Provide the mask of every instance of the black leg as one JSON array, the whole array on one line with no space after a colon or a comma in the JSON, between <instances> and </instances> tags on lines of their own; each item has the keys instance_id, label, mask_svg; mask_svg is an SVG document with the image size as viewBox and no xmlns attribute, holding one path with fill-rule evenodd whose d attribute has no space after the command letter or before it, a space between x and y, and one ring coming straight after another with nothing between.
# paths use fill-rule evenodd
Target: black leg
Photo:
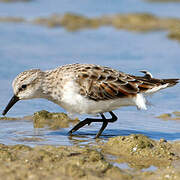
<instances>
[{"instance_id":1,"label":"black leg","mask_svg":"<svg viewBox=\"0 0 180 180\"><path fill-rule=\"evenodd\" d=\"M108 113L110 113L112 117L110 119L106 119L104 115L102 113L101 115L102 119L95 119L87 118L84 120L80 122L72 128L69 132L70 135L74 132L76 131L87 124L89 125L93 122L103 122L101 129L99 131L95 137L96 138L98 138L102 133L107 126L109 122L112 123L116 121L117 119L116 115L111 111Z\"/></svg>"},{"instance_id":2,"label":"black leg","mask_svg":"<svg viewBox=\"0 0 180 180\"><path fill-rule=\"evenodd\" d=\"M99 131L96 135L95 138L98 138L102 133L106 127L107 127L108 123L104 115L102 113L101 115L103 122L103 123L100 130Z\"/></svg>"},{"instance_id":3,"label":"black leg","mask_svg":"<svg viewBox=\"0 0 180 180\"><path fill-rule=\"evenodd\" d=\"M107 120L109 120L109 122L114 122L118 119L116 115L111 111L109 113L111 114L112 118Z\"/></svg>"}]
</instances>

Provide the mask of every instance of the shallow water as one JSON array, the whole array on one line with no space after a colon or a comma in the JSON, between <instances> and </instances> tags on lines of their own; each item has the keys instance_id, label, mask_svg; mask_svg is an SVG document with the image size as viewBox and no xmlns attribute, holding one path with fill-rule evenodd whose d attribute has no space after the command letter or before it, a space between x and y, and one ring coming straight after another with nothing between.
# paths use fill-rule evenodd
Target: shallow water
<instances>
[{"instance_id":1,"label":"shallow water","mask_svg":"<svg viewBox=\"0 0 180 180\"><path fill-rule=\"evenodd\" d=\"M28 3L1 3L0 6L0 16L21 16L29 18L31 18L39 16L47 16L53 13L61 13L72 12L81 14L89 16L97 16L106 14L123 13L129 13L136 12L140 13L145 12L152 13L159 16L174 17L180 17L179 8L180 3L150 3L144 0L113 0L113 2L109 0L85 0L87 1L79 0L75 1L71 0L60 0L62 1L56 0L51 1L47 0L34 0Z\"/></svg>"},{"instance_id":2,"label":"shallow water","mask_svg":"<svg viewBox=\"0 0 180 180\"><path fill-rule=\"evenodd\" d=\"M147 69L156 77L163 78L169 78L180 77L180 65L179 61L180 53L180 45L177 41L172 41L166 38L166 32L154 32L141 34L117 30L105 27L95 30L84 30L72 33L68 32L62 28L52 29L26 24L0 23L0 84L1 82L0 90L1 94L0 101L0 111L2 111L7 104L13 93L11 86L12 79L20 72L32 68L40 68L44 70L70 63L95 63L112 67L128 73L139 74L138 70ZM154 105L149 107L147 111L139 111L134 107L127 107L114 111L119 118L117 122L110 124L104 132L103 138L105 139L109 137L121 135L128 135L134 133L142 133L154 139L164 138L170 140L175 140L180 139L180 122L174 121L164 121L155 117L163 113L171 112L179 109L180 105L180 85L162 91L147 99ZM76 4L61 2L61 7L56 5L61 1L48 5L49 1L25 3L0 4L0 15L13 15L26 17L30 18L42 15L48 15L55 12L62 13L69 11L83 14L91 16L108 13L127 12L144 12L150 12L158 15L180 17L176 3L158 4L149 3L133 0L133 4L137 3L141 6L129 6L130 1L122 1L121 7L118 0L114 4L107 1L111 6L106 6L100 1L96 2L98 8L94 10L94 4L89 1L85 9L81 0ZM48 128L36 129L33 128L33 121L19 121L0 121L0 143L9 144L14 144L21 143L29 145L43 144L60 145L86 144L96 142L93 138L100 127L100 124L94 124L84 127L76 133L82 136L76 136L68 137L67 133L70 128L56 130L49 130ZM9 111L8 116L19 117L32 114L37 111L44 109L53 112L60 112L64 110L58 106L48 101L40 99L19 102ZM173 10L165 11L166 5ZM18 9L23 6L23 11L18 11ZM81 120L87 116L80 116ZM78 3L82 4L76 9ZM31 138L39 138L37 141ZM41 4L43 8L39 9Z\"/></svg>"}]
</instances>

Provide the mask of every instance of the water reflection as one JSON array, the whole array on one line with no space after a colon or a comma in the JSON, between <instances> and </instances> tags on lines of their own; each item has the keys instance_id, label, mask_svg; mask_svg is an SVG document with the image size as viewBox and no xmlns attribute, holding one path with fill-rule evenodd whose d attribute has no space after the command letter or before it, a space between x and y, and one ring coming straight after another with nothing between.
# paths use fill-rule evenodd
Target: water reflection
<instances>
[{"instance_id":1,"label":"water reflection","mask_svg":"<svg viewBox=\"0 0 180 180\"><path fill-rule=\"evenodd\" d=\"M119 129L114 128L114 129L110 127L106 129L102 135L99 139L94 139L95 136L98 130L98 127L91 126L87 126L83 128L84 129L78 131L71 136L68 135L68 130L69 132L70 128L63 128L55 130L49 129L48 127L44 128L34 128L33 126L33 122L31 121L18 120L12 121L7 121L9 120L4 121L2 120L0 124L0 142L6 144L23 144L32 146L39 145L56 145L54 146L63 145L77 145L84 146L92 144L98 144L108 140L108 138L114 137L117 136L127 136L133 134L143 134L149 137L154 139L158 139L175 140L180 139L180 132L167 132L159 131L145 130L141 130L123 129L123 128L119 126Z\"/></svg>"}]
</instances>

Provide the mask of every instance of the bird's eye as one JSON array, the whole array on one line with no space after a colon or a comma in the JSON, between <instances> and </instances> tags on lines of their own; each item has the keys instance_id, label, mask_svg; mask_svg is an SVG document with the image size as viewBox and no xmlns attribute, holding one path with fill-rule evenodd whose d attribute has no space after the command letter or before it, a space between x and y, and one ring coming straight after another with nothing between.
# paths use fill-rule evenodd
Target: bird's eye
<instances>
[{"instance_id":1,"label":"bird's eye","mask_svg":"<svg viewBox=\"0 0 180 180\"><path fill-rule=\"evenodd\" d=\"M24 85L21 86L22 89L24 89L28 86L24 84Z\"/></svg>"},{"instance_id":2,"label":"bird's eye","mask_svg":"<svg viewBox=\"0 0 180 180\"><path fill-rule=\"evenodd\" d=\"M23 84L19 89L19 91L25 90L27 86L28 85Z\"/></svg>"}]
</instances>

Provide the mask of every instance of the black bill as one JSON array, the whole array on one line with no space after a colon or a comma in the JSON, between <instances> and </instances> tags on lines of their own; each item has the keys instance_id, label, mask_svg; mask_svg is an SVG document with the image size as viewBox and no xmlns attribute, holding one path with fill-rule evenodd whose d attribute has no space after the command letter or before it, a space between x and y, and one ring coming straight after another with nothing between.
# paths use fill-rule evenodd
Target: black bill
<instances>
[{"instance_id":1,"label":"black bill","mask_svg":"<svg viewBox=\"0 0 180 180\"><path fill-rule=\"evenodd\" d=\"M6 107L3 112L2 115L5 115L16 102L20 100L19 99L15 94L11 99Z\"/></svg>"}]
</instances>

